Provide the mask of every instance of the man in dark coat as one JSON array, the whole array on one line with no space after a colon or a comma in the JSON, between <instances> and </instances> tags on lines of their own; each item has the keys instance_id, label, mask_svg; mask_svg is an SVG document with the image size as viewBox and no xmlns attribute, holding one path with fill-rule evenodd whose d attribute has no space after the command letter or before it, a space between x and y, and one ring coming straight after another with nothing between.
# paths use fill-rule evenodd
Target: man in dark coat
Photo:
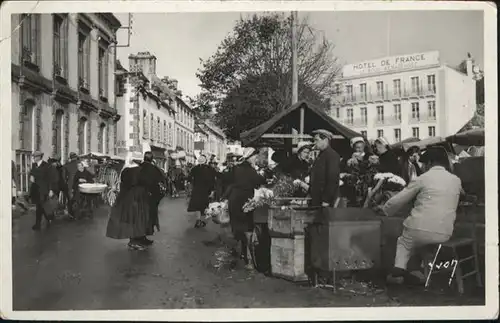
<instances>
[{"instance_id":1,"label":"man in dark coat","mask_svg":"<svg viewBox=\"0 0 500 323\"><path fill-rule=\"evenodd\" d=\"M159 231L158 207L161 200L163 196L160 186L160 182L164 181L164 176L160 169L152 163L153 161L153 153L149 151L144 154L144 160L140 167L140 173L139 184L145 187L147 191L149 196L150 210L150 223L153 230L155 226ZM144 237L144 242L147 244L151 244L154 242Z\"/></svg>"},{"instance_id":2,"label":"man in dark coat","mask_svg":"<svg viewBox=\"0 0 500 323\"><path fill-rule=\"evenodd\" d=\"M69 156L69 161L65 163L62 170L62 174L65 182L64 188L67 190L63 190L67 204L68 214L73 217L74 216L73 207L73 194L72 190L73 186L73 181L78 168L79 159L77 153L71 152Z\"/></svg>"},{"instance_id":3,"label":"man in dark coat","mask_svg":"<svg viewBox=\"0 0 500 323\"><path fill-rule=\"evenodd\" d=\"M315 145L320 152L313 165L311 170L310 185L310 193L312 200L312 206L333 207L338 195L340 171L340 155L331 148L330 143L334 136L333 134L325 130L317 130L313 132Z\"/></svg>"},{"instance_id":4,"label":"man in dark coat","mask_svg":"<svg viewBox=\"0 0 500 323\"><path fill-rule=\"evenodd\" d=\"M58 186L57 179L57 175L53 167L43 160L43 153L36 151L33 155L34 161L30 176L31 188L30 195L32 201L36 206L36 222L32 229L36 231L40 230L41 226L42 216L46 218L47 226L51 224L51 214L45 214L44 205L48 199L53 197Z\"/></svg>"}]
</instances>

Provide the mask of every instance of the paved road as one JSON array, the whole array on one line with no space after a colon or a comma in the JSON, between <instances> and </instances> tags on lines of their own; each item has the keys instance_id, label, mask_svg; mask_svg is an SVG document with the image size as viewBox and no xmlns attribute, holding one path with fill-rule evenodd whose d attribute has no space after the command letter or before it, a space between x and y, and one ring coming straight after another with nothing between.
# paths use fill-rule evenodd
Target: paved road
<instances>
[{"instance_id":1,"label":"paved road","mask_svg":"<svg viewBox=\"0 0 500 323\"><path fill-rule=\"evenodd\" d=\"M109 239L104 236L107 220L106 208L98 211L94 219L71 222L63 220L56 221L50 229L37 232L31 230L34 214L28 214L13 219L13 310L71 310L134 309L283 307L340 306L428 305L479 304L484 301L479 297L453 297L432 293L425 294L400 290L384 291L380 294L356 295L349 293L333 294L330 290L316 289L263 275L249 273L242 268L217 267L217 256L226 250L221 243L215 243L222 230L216 225L211 223L204 229L193 229L194 220L185 213L186 201L182 199L164 199L160 206L160 219L161 231L154 236L155 244L145 252L130 251L126 246L127 242Z\"/></svg>"}]
</instances>

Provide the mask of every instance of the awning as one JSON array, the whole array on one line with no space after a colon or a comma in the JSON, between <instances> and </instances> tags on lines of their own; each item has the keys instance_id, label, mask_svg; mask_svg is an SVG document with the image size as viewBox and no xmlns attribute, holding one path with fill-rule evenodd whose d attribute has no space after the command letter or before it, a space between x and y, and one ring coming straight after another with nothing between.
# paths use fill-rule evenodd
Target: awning
<instances>
[{"instance_id":1,"label":"awning","mask_svg":"<svg viewBox=\"0 0 500 323\"><path fill-rule=\"evenodd\" d=\"M312 134L313 130L323 129L328 130L339 138L333 140L332 146L337 149L341 149L346 148L350 151L349 140L353 138L362 135L339 123L329 116L323 110L304 101L300 101L279 113L272 118L256 127L241 134L240 138L243 146L274 146L269 143L283 142L283 139L273 138L261 138L265 134L273 134L279 126L286 125L296 130L300 130L300 119L301 109L304 108L304 134Z\"/></svg>"},{"instance_id":2,"label":"awning","mask_svg":"<svg viewBox=\"0 0 500 323\"><path fill-rule=\"evenodd\" d=\"M418 142L421 140L418 138L414 137L410 137L391 145L391 149L403 149L403 148L405 144Z\"/></svg>"},{"instance_id":3,"label":"awning","mask_svg":"<svg viewBox=\"0 0 500 323\"><path fill-rule=\"evenodd\" d=\"M458 133L454 135L446 137L446 140L452 143L467 146L485 146L485 135L484 128L479 129L474 129Z\"/></svg>"}]
</instances>

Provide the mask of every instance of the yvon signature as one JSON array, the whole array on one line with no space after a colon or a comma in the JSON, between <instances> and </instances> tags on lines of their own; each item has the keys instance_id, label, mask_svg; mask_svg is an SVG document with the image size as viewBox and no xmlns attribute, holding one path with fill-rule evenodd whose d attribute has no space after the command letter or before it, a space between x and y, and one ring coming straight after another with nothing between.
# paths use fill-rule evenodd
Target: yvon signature
<instances>
[{"instance_id":1,"label":"yvon signature","mask_svg":"<svg viewBox=\"0 0 500 323\"><path fill-rule=\"evenodd\" d=\"M432 275L433 271L437 271L446 269L453 268L448 282L450 286L451 285L456 269L458 265L458 260L454 259L446 261L436 262L435 258L434 261L428 263L429 271L428 275L427 275L425 287L427 287L429 283L430 277Z\"/></svg>"}]
</instances>

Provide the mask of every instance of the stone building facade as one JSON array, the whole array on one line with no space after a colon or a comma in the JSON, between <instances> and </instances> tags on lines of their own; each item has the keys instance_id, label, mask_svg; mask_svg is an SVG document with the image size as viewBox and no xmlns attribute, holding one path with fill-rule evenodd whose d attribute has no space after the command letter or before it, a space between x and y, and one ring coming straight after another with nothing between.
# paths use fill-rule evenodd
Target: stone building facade
<instances>
[{"instance_id":1,"label":"stone building facade","mask_svg":"<svg viewBox=\"0 0 500 323\"><path fill-rule=\"evenodd\" d=\"M70 152L81 154L93 152L113 154L115 149L116 125L119 119L115 104L115 88L114 71L116 52L116 32L121 25L119 20L111 13L73 13L67 14L12 14L11 60L12 88L12 158L18 167L20 191L27 191L28 183L28 173L31 166L31 154L36 150L42 151L46 157L60 157L62 162L66 161Z\"/></svg>"}]
</instances>

